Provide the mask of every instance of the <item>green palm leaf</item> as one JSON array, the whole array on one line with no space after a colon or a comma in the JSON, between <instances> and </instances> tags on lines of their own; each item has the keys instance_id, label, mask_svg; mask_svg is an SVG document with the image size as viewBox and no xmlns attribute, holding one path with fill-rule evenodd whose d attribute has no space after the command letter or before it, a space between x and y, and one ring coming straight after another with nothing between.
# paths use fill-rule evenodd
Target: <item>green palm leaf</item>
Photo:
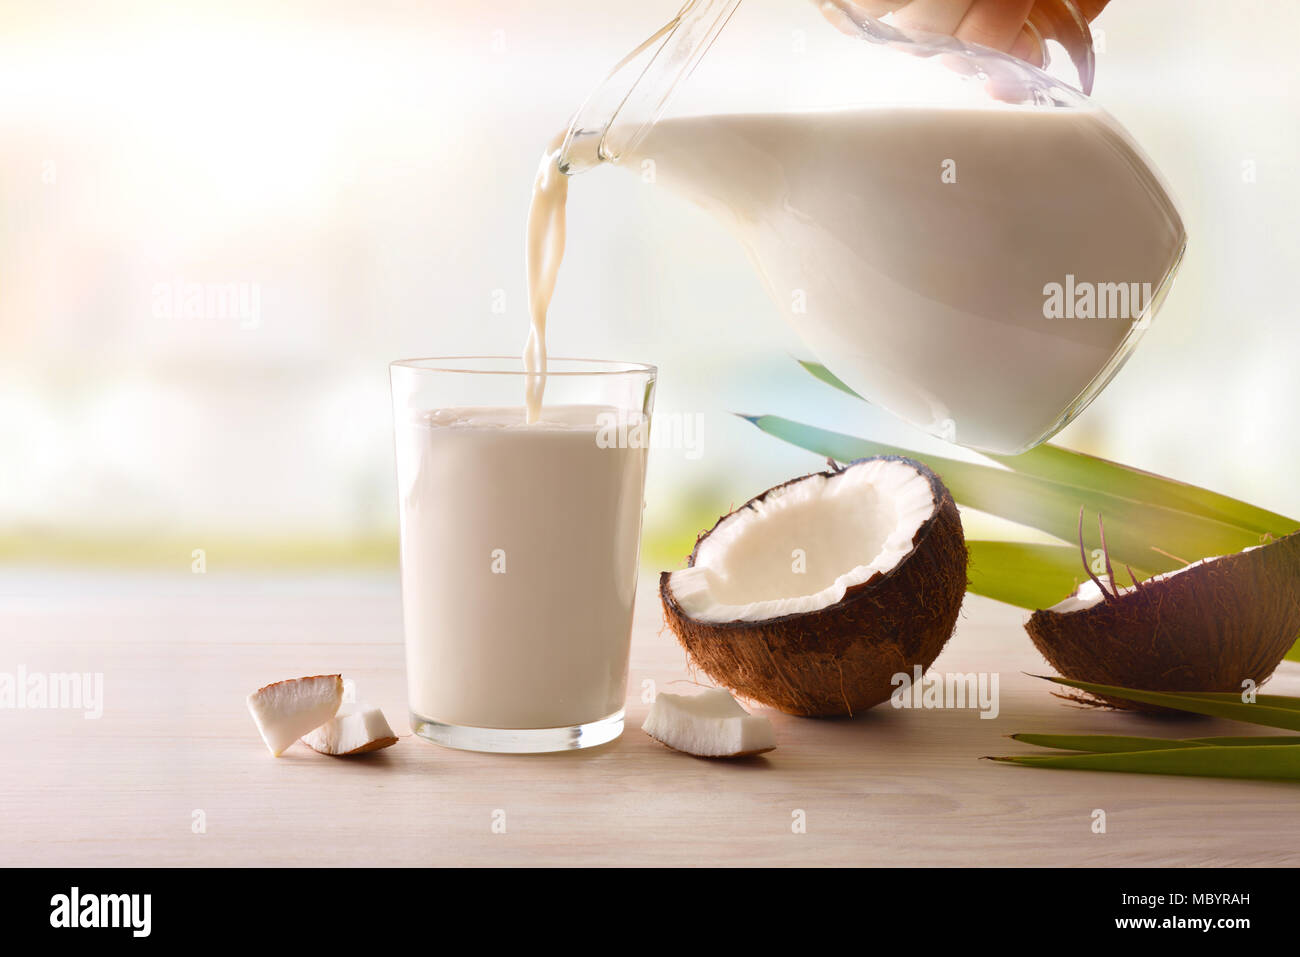
<instances>
[{"instance_id":1,"label":"green palm leaf","mask_svg":"<svg viewBox=\"0 0 1300 957\"><path fill-rule=\"evenodd\" d=\"M1180 567L1184 562L1237 551L1261 543L1258 531L1160 504L1126 498L1106 491L1058 482L994 466L987 466L926 454L823 429L773 415L743 416L760 430L796 446L842 462L879 455L904 455L920 460L941 476L957 503L1044 531L1069 543L1076 539L1079 506L1106 517L1109 549L1117 567L1126 564L1161 572ZM1089 540L1090 549L1100 542Z\"/></svg>"},{"instance_id":2,"label":"green palm leaf","mask_svg":"<svg viewBox=\"0 0 1300 957\"><path fill-rule=\"evenodd\" d=\"M1300 748L1288 746L1237 747L1231 746L1205 746L1145 751L1058 755L1018 755L989 758L995 761L1031 767L1192 776L1281 780L1300 780Z\"/></svg>"},{"instance_id":3,"label":"green palm leaf","mask_svg":"<svg viewBox=\"0 0 1300 957\"><path fill-rule=\"evenodd\" d=\"M1300 522L1209 490L1098 457L1047 443L1016 456L986 454L987 458L1020 473L1075 487L1104 491L1120 497L1176 509L1255 532L1279 537L1300 528ZM818 379L847 394L862 398L821 364L800 360L800 365Z\"/></svg>"},{"instance_id":4,"label":"green palm leaf","mask_svg":"<svg viewBox=\"0 0 1300 957\"><path fill-rule=\"evenodd\" d=\"M1095 753L1111 753L1189 748L1201 746L1235 747L1300 746L1300 735L1272 735L1171 739L1116 735L1074 735L1019 733L1010 736L1013 740L1041 747L1065 751L1077 751Z\"/></svg>"}]
</instances>

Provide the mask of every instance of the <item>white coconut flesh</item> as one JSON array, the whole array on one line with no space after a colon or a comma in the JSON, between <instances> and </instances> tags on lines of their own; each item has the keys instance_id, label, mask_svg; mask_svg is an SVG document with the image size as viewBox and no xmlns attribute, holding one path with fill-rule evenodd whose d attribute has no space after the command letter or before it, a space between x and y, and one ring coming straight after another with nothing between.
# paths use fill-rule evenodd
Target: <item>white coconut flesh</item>
<instances>
[{"instance_id":1,"label":"white coconut flesh","mask_svg":"<svg viewBox=\"0 0 1300 957\"><path fill-rule=\"evenodd\" d=\"M763 498L730 514L698 544L693 566L669 575L670 592L686 616L704 622L759 621L820 610L842 601L847 590L895 567L912 549L915 535L937 508L930 480L906 462L873 458L832 475L815 474L769 491Z\"/></svg>"},{"instance_id":2,"label":"white coconut flesh","mask_svg":"<svg viewBox=\"0 0 1300 957\"><path fill-rule=\"evenodd\" d=\"M776 745L773 729L767 718L749 714L726 690L707 690L699 694L687 696L664 693L658 694L642 727L647 734L674 749L701 757L732 757L756 754L774 749Z\"/></svg>"},{"instance_id":3,"label":"white coconut flesh","mask_svg":"<svg viewBox=\"0 0 1300 957\"><path fill-rule=\"evenodd\" d=\"M1095 581L1088 579L1081 583L1071 595L1046 610L1052 612L1063 614L1084 610L1095 606L1106 599ZM1181 568L1153 576L1142 581L1140 585L1165 581L1199 566L1205 565L1227 556L1215 556L1193 562ZM1123 596L1138 590L1131 584L1118 587L1118 595ZM1111 589L1110 578L1105 574L1097 576L1100 581ZM1243 552L1252 551L1261 546L1249 546Z\"/></svg>"},{"instance_id":4,"label":"white coconut flesh","mask_svg":"<svg viewBox=\"0 0 1300 957\"><path fill-rule=\"evenodd\" d=\"M278 682L262 687L247 697L247 706L268 749L276 757L302 736L331 719L337 712L342 702L343 686L341 676L336 674L298 678Z\"/></svg>"},{"instance_id":5,"label":"white coconut flesh","mask_svg":"<svg viewBox=\"0 0 1300 957\"><path fill-rule=\"evenodd\" d=\"M354 755L382 749L397 743L397 739L381 710L377 708L356 709L342 708L332 719L302 736L302 742L320 753L338 756Z\"/></svg>"}]
</instances>

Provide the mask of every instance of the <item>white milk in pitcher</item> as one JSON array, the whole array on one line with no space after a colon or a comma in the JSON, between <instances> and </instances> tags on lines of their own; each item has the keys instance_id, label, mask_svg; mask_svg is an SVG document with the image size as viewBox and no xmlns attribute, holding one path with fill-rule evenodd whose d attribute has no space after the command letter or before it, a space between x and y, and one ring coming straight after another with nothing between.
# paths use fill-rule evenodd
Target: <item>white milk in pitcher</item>
<instances>
[{"instance_id":1,"label":"white milk in pitcher","mask_svg":"<svg viewBox=\"0 0 1300 957\"><path fill-rule=\"evenodd\" d=\"M397 424L398 472L411 477L399 493L402 528L402 584L410 709L418 717L448 724L480 728L529 729L570 727L604 719L624 709L629 639L636 580L646 449L601 441L601 430L613 418L634 426L628 415L603 406L548 405L538 420L525 425L525 408L460 408L421 413Z\"/></svg>"},{"instance_id":2,"label":"white milk in pitcher","mask_svg":"<svg viewBox=\"0 0 1300 957\"><path fill-rule=\"evenodd\" d=\"M772 297L816 356L860 394L912 423L964 445L999 452L1021 451L1056 429L1115 373L1183 248L1186 237L1173 204L1136 148L1097 111L1009 107L972 109L901 107L782 113L691 116L661 120L625 164L638 169L646 158L655 162L657 182L692 199L725 221L749 249Z\"/></svg>"}]
</instances>

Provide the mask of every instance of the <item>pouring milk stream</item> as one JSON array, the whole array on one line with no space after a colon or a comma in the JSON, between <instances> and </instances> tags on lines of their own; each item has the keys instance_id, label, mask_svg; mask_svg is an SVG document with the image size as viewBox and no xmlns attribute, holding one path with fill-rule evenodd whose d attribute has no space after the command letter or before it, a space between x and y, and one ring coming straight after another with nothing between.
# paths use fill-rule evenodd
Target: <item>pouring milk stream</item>
<instances>
[{"instance_id":1,"label":"pouring milk stream","mask_svg":"<svg viewBox=\"0 0 1300 957\"><path fill-rule=\"evenodd\" d=\"M547 359L546 344L546 320L564 250L566 229L565 217L569 177L559 170L558 159L565 134L559 134L549 145L540 162L533 188L526 229L526 261L530 327L523 356L524 365L527 372L525 404L527 424L537 423L540 417L544 391Z\"/></svg>"}]
</instances>

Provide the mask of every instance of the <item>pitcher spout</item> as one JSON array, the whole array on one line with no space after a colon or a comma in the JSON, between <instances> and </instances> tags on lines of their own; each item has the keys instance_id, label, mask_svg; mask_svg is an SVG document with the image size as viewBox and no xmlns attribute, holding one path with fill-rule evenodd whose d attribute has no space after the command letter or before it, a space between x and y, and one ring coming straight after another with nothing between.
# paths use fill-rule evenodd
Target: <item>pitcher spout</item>
<instances>
[{"instance_id":1,"label":"pitcher spout","mask_svg":"<svg viewBox=\"0 0 1300 957\"><path fill-rule=\"evenodd\" d=\"M572 119L558 157L559 170L570 176L603 163L615 161L638 144L662 114L678 85L688 76L716 38L738 6L741 0L688 0L676 16L617 63L602 83L592 92Z\"/></svg>"}]
</instances>

